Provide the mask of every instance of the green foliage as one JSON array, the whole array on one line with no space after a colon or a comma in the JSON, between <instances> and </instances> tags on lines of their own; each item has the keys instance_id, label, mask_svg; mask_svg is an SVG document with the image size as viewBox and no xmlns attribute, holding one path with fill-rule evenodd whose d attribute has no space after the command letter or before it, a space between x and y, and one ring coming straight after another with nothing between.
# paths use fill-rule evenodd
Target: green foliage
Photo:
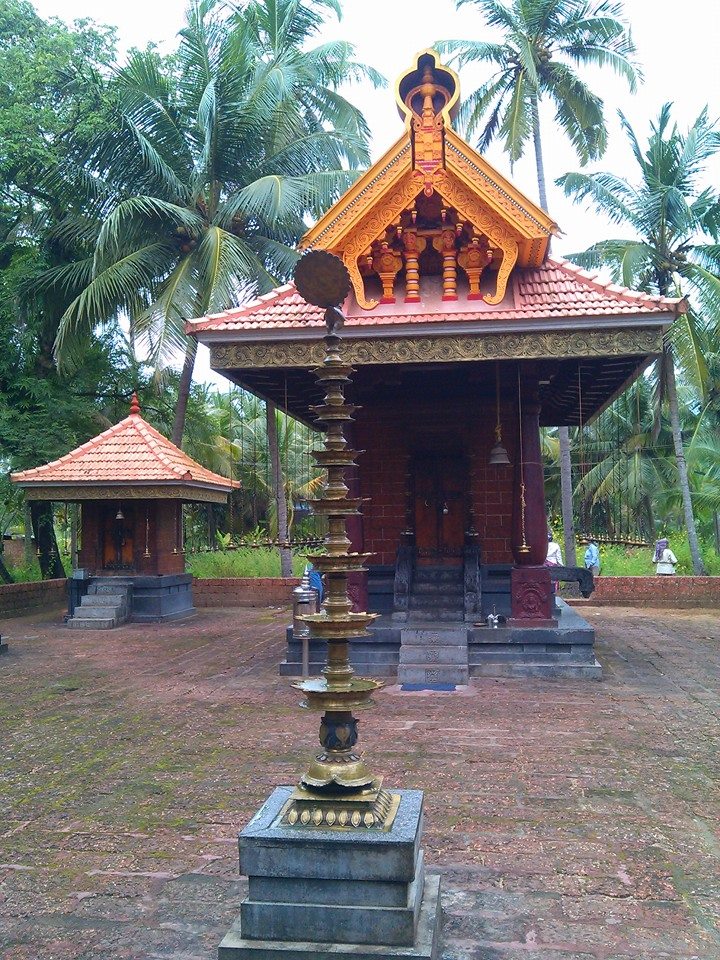
<instances>
[{"instance_id":1,"label":"green foliage","mask_svg":"<svg viewBox=\"0 0 720 960\"><path fill-rule=\"evenodd\" d=\"M720 388L720 192L705 185L708 161L720 152L720 132L703 110L685 134L672 121L670 104L664 104L643 147L625 117L622 122L637 166L634 181L606 172L588 174L568 173L558 181L568 196L609 217L616 225L630 228L634 235L629 239L604 240L570 258L585 267L608 267L618 282L653 294L687 296L690 308L673 324L663 356L658 362L651 378L655 393L652 424L645 423L643 445L652 449L664 428L663 413L669 412L676 447L683 447L689 470L686 487L681 468L669 471L655 490L667 512L678 512L682 503L689 528L693 509L699 516L701 529L709 530L714 512L718 510L720 487ZM676 392L674 363L679 365L680 383Z\"/></svg>"},{"instance_id":2,"label":"green foliage","mask_svg":"<svg viewBox=\"0 0 720 960\"><path fill-rule=\"evenodd\" d=\"M452 53L459 67L469 63L487 64L491 70L490 78L464 100L460 115L469 136L479 134L478 147L482 152L497 136L501 139L512 163L521 157L531 137L538 137L538 103L546 98L555 106L555 123L567 135L583 164L604 154L607 144L602 98L591 91L576 72L577 67L597 66L610 69L626 79L632 92L636 84L635 49L628 26L623 20L623 3L606 0L514 0L504 3L499 0L457 0L457 6L476 6L489 27L498 30L501 36L499 42L466 39L445 41L436 44L441 51Z\"/></svg>"},{"instance_id":3,"label":"green foliage","mask_svg":"<svg viewBox=\"0 0 720 960\"><path fill-rule=\"evenodd\" d=\"M652 561L653 555L653 547L631 548L615 545L601 545L602 576L650 576L655 574L655 565ZM678 559L676 575L692 576L693 572L692 560L687 539L671 536L671 546ZM708 575L720 576L720 557L709 543L701 542L703 558Z\"/></svg>"},{"instance_id":4,"label":"green foliage","mask_svg":"<svg viewBox=\"0 0 720 960\"><path fill-rule=\"evenodd\" d=\"M253 0L229 15L226 4L191 2L175 55L164 61L154 50L136 51L106 86L115 104L115 123L88 148L77 147L75 179L86 187L86 207L75 221L66 223L63 236L80 236L89 216L91 229L85 232L84 255L69 269L49 273L46 281L82 288L65 310L56 344L57 355L68 368L77 366L83 351L77 345L100 323L112 323L124 314L154 362L162 367L187 349L188 371L193 367L195 343L186 341L185 320L224 310L286 278L298 256L293 248L310 220L318 218L355 178L356 171L368 162L367 127L361 114L337 91L341 84L353 78L378 84L379 75L353 60L353 46L343 42L312 47L330 4L315 5L297 0Z\"/></svg>"},{"instance_id":5,"label":"green foliage","mask_svg":"<svg viewBox=\"0 0 720 960\"><path fill-rule=\"evenodd\" d=\"M213 578L264 577L280 577L280 559L278 551L267 547L253 547L229 551L215 551L193 554L188 558L188 569L194 576L202 579ZM296 552L293 556L293 574L300 577L306 563L305 557Z\"/></svg>"}]
</instances>

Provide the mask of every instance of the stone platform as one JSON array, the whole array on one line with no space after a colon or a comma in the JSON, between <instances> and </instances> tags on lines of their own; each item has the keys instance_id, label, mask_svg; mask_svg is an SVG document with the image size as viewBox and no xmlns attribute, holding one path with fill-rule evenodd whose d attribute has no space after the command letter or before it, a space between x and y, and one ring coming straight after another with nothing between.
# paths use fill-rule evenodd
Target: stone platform
<instances>
[{"instance_id":1,"label":"stone platform","mask_svg":"<svg viewBox=\"0 0 720 960\"><path fill-rule=\"evenodd\" d=\"M439 877L426 882L423 856L420 847L423 817L423 793L416 790L392 791L400 799L395 817L388 829L284 825L281 821L283 810L294 792L292 787L278 787L239 836L240 870L249 877L249 893L241 905L240 916L219 946L219 960L258 960L307 958L326 960L339 956L377 958L405 957L415 960L435 960L439 947Z\"/></svg>"},{"instance_id":2,"label":"stone platform","mask_svg":"<svg viewBox=\"0 0 720 960\"><path fill-rule=\"evenodd\" d=\"M442 960L713 960L719 955L717 924L720 902L715 831L720 820L717 737L720 708L720 617L717 610L668 610L597 607L582 613L596 628L596 650L604 671L604 681L477 678L455 693L401 692L392 684L377 693L378 708L363 715L362 736L373 765L392 786L424 789L426 884L442 874ZM103 634L58 629L62 599L59 590L51 607L30 616L2 617L0 628L11 649L0 660L0 731L4 757L0 828L0 957L9 960L217 960L218 945L234 923L249 885L238 873L237 834L278 784L293 782L317 736L317 716L297 709L298 695L276 671L285 651L285 610L201 609L193 620L168 623L161 630L131 622Z\"/></svg>"},{"instance_id":3,"label":"stone platform","mask_svg":"<svg viewBox=\"0 0 720 960\"><path fill-rule=\"evenodd\" d=\"M70 629L112 629L128 621L142 623L154 623L172 621L193 615L196 611L193 605L192 590L193 577L189 574L167 574L161 575L95 576L79 581L74 578L70 581L71 585L78 584L75 590L70 590L67 625Z\"/></svg>"},{"instance_id":4,"label":"stone platform","mask_svg":"<svg viewBox=\"0 0 720 960\"><path fill-rule=\"evenodd\" d=\"M353 666L360 675L397 678L400 683L448 682L459 684L467 683L468 678L491 677L520 677L600 679L603 671L594 653L595 630L580 613L562 600L557 600L557 626L535 627L501 625L496 629L470 623L420 620L398 624L385 614L372 625L370 638L351 640L350 655ZM280 663L280 674L286 676L301 675L302 645L288 627L286 659ZM326 646L324 642L310 640L310 674L318 674L325 664Z\"/></svg>"}]
</instances>

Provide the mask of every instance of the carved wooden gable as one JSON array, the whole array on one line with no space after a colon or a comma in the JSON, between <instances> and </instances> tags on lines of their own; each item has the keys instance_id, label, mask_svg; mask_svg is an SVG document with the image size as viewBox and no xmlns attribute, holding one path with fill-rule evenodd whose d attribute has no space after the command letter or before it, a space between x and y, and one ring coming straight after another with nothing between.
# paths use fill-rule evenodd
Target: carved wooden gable
<instances>
[{"instance_id":1,"label":"carved wooden gable","mask_svg":"<svg viewBox=\"0 0 720 960\"><path fill-rule=\"evenodd\" d=\"M342 258L350 273L358 305L371 311L380 303L419 303L423 277L441 278L443 301L480 300L496 305L502 301L514 266L540 266L547 254L549 238L558 228L548 215L513 187L451 129L459 98L459 78L441 63L432 49L419 54L413 67L399 78L395 94L407 128L401 139L348 192L303 239L303 248L326 249Z\"/></svg>"}]
</instances>

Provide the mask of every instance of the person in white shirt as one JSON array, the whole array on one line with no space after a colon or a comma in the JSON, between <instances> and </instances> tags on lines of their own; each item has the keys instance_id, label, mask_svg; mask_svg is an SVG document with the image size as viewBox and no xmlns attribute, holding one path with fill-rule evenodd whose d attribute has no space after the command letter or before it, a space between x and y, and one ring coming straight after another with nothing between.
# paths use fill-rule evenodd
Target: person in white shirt
<instances>
[{"instance_id":1,"label":"person in white shirt","mask_svg":"<svg viewBox=\"0 0 720 960\"><path fill-rule=\"evenodd\" d=\"M554 541L552 533L548 533L548 545L546 561L546 565L551 566L563 566L563 559L561 549L558 543Z\"/></svg>"},{"instance_id":2,"label":"person in white shirt","mask_svg":"<svg viewBox=\"0 0 720 960\"><path fill-rule=\"evenodd\" d=\"M669 547L669 542L665 537L656 541L653 561L656 565L656 575L674 575L677 562L677 558Z\"/></svg>"}]
</instances>

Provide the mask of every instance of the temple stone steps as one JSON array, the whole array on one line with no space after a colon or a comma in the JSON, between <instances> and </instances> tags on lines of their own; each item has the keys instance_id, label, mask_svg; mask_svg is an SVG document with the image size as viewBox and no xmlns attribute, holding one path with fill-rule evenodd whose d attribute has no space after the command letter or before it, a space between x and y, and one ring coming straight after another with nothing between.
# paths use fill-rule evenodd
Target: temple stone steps
<instances>
[{"instance_id":1,"label":"temple stone steps","mask_svg":"<svg viewBox=\"0 0 720 960\"><path fill-rule=\"evenodd\" d=\"M98 630L112 628L126 622L129 616L130 604L129 594L132 581L121 578L98 578L89 584L88 593L82 597L73 617L67 621L67 626L73 629Z\"/></svg>"},{"instance_id":2,"label":"temple stone steps","mask_svg":"<svg viewBox=\"0 0 720 960\"><path fill-rule=\"evenodd\" d=\"M401 630L401 641L398 677L398 684L436 683L467 684L469 680L467 630L461 627L450 627L441 622L425 625L411 625Z\"/></svg>"}]
</instances>

